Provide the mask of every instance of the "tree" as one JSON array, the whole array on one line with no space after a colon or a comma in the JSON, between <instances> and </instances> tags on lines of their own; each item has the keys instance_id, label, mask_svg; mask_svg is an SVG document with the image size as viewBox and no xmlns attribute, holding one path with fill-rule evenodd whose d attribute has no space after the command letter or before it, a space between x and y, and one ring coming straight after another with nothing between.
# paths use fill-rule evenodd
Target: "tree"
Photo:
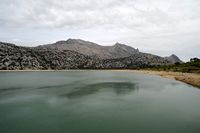
<instances>
[{"instance_id":1,"label":"tree","mask_svg":"<svg viewBox=\"0 0 200 133\"><path fill-rule=\"evenodd\" d=\"M190 62L195 62L200 61L200 59L198 58L192 58L191 57Z\"/></svg>"}]
</instances>

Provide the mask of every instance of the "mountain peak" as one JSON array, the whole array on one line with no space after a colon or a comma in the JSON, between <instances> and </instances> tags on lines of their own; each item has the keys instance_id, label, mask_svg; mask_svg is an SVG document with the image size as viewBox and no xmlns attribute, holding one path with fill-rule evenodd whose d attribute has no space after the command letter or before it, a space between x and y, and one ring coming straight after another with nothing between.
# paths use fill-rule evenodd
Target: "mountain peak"
<instances>
[{"instance_id":1,"label":"mountain peak","mask_svg":"<svg viewBox=\"0 0 200 133\"><path fill-rule=\"evenodd\" d=\"M134 53L138 53L139 51L138 47L136 50L135 48L121 43L117 42L113 45L115 48L120 48L126 50L124 51L130 52L130 56L132 52L132 55Z\"/></svg>"},{"instance_id":2,"label":"mountain peak","mask_svg":"<svg viewBox=\"0 0 200 133\"><path fill-rule=\"evenodd\" d=\"M127 45L117 42L113 45L116 46L127 46Z\"/></svg>"},{"instance_id":3,"label":"mountain peak","mask_svg":"<svg viewBox=\"0 0 200 133\"><path fill-rule=\"evenodd\" d=\"M62 43L69 44L80 43L84 43L89 42L84 40L78 39L72 39L70 38L66 40L61 40L56 42L56 44L64 44Z\"/></svg>"},{"instance_id":4,"label":"mountain peak","mask_svg":"<svg viewBox=\"0 0 200 133\"><path fill-rule=\"evenodd\" d=\"M177 55L173 54L168 57L165 57L167 60L173 63L178 63L176 62L180 63L183 63L183 61L179 59L179 57Z\"/></svg>"},{"instance_id":5,"label":"mountain peak","mask_svg":"<svg viewBox=\"0 0 200 133\"><path fill-rule=\"evenodd\" d=\"M80 42L86 42L84 40L78 39L74 39L68 38L70 39L66 40L67 43L71 43Z\"/></svg>"},{"instance_id":6,"label":"mountain peak","mask_svg":"<svg viewBox=\"0 0 200 133\"><path fill-rule=\"evenodd\" d=\"M174 54L173 54L168 57L172 57L179 58Z\"/></svg>"}]
</instances>

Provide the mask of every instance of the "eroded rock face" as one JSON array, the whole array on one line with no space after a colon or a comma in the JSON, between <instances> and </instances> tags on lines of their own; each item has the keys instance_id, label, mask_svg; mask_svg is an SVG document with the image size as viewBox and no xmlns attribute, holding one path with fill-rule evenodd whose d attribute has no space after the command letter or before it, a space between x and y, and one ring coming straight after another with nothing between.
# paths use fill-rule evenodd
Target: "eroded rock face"
<instances>
[{"instance_id":1,"label":"eroded rock face","mask_svg":"<svg viewBox=\"0 0 200 133\"><path fill-rule=\"evenodd\" d=\"M42 49L44 48L39 49L23 47L16 46L12 44L0 43L0 69L7 69L11 70L22 69L67 69L74 68L72 69L82 68L82 66L88 62L89 58L88 56L83 55L76 52L67 50L63 51L54 50Z\"/></svg>"},{"instance_id":2,"label":"eroded rock face","mask_svg":"<svg viewBox=\"0 0 200 133\"><path fill-rule=\"evenodd\" d=\"M55 43L51 44L43 45L37 47L43 48L60 50L60 51L65 50L70 50L75 51L82 54L90 56L94 56L99 58L102 59L110 59L119 58L128 57L134 54L139 53L139 50L129 46L123 44L117 43L115 45L111 46L102 46L92 42L86 41L79 39L69 39L65 41L59 41Z\"/></svg>"},{"instance_id":3,"label":"eroded rock face","mask_svg":"<svg viewBox=\"0 0 200 133\"><path fill-rule=\"evenodd\" d=\"M173 54L171 56L167 57L165 57L165 59L174 64L177 63L182 63L184 62L180 60L179 57Z\"/></svg>"},{"instance_id":4,"label":"eroded rock face","mask_svg":"<svg viewBox=\"0 0 200 133\"><path fill-rule=\"evenodd\" d=\"M114 59L108 58L109 59L100 58L94 55L83 54L76 51L69 50L56 48L42 47L44 46L34 47L25 47L17 46L13 44L5 43L0 42L0 70L13 70L36 69L54 69L58 70L65 69L110 69L123 68L125 69L138 68L157 65L166 65L171 63L167 60L161 57L149 54L138 52L140 51L133 52L130 57L112 58ZM116 44L117 49L122 46L120 45L122 44ZM126 47L124 51L125 53L126 49Z\"/></svg>"}]
</instances>

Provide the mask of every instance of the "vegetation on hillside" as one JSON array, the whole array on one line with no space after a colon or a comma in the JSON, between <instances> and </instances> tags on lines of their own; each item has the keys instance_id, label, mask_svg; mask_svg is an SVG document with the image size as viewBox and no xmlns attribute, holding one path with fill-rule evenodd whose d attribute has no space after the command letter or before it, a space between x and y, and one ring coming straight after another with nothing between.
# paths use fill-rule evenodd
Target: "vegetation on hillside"
<instances>
[{"instance_id":1,"label":"vegetation on hillside","mask_svg":"<svg viewBox=\"0 0 200 133\"><path fill-rule=\"evenodd\" d=\"M149 68L146 68L151 70L166 71L171 71L180 72L195 73L200 73L200 59L196 58L192 58L192 59L189 60L191 61L184 63L176 63L173 65L158 66L154 66Z\"/></svg>"}]
</instances>

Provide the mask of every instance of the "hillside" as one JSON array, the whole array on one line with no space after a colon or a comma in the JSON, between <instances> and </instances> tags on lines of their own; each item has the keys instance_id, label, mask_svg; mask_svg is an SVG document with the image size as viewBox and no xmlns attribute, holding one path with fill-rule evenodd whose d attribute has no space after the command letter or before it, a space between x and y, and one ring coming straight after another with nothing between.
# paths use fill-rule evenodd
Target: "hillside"
<instances>
[{"instance_id":1,"label":"hillside","mask_svg":"<svg viewBox=\"0 0 200 133\"><path fill-rule=\"evenodd\" d=\"M189 62L183 63L176 63L172 65L164 66L155 66L151 68L149 68L147 69L162 71L168 71L181 72L196 73L200 73L200 59L196 58L192 58Z\"/></svg>"},{"instance_id":2,"label":"hillside","mask_svg":"<svg viewBox=\"0 0 200 133\"><path fill-rule=\"evenodd\" d=\"M59 41L55 43L51 44L43 45L37 47L39 48L43 48L61 50L59 51L66 50L70 50L78 52L89 56L94 56L103 59L110 59L117 58L128 57L134 54L139 53L139 50L123 44L117 43L112 46L102 46L95 43L89 42L90 41L86 41L79 39L69 39L65 41Z\"/></svg>"},{"instance_id":3,"label":"hillside","mask_svg":"<svg viewBox=\"0 0 200 133\"><path fill-rule=\"evenodd\" d=\"M0 69L18 70L19 69L68 69L72 68L74 69L81 68L84 64L88 63L89 57L86 56L73 51L66 50L62 51L55 50L39 49L30 48L17 46L12 44L2 43L0 43Z\"/></svg>"},{"instance_id":4,"label":"hillside","mask_svg":"<svg viewBox=\"0 0 200 133\"><path fill-rule=\"evenodd\" d=\"M164 58L166 59L174 64L177 63L182 63L184 62L180 60L176 55L172 54L171 56L167 57Z\"/></svg>"},{"instance_id":5,"label":"hillside","mask_svg":"<svg viewBox=\"0 0 200 133\"><path fill-rule=\"evenodd\" d=\"M60 41L54 44L42 45L35 47L27 47L17 46L13 44L0 42L0 70L13 70L36 69L54 69L58 70L67 69L123 69L129 69L142 68L154 66L167 65L174 64L165 58L150 54L139 52L139 50L126 45L117 43L112 46L103 46L93 43L81 40L74 40L70 39L64 42Z\"/></svg>"}]
</instances>

